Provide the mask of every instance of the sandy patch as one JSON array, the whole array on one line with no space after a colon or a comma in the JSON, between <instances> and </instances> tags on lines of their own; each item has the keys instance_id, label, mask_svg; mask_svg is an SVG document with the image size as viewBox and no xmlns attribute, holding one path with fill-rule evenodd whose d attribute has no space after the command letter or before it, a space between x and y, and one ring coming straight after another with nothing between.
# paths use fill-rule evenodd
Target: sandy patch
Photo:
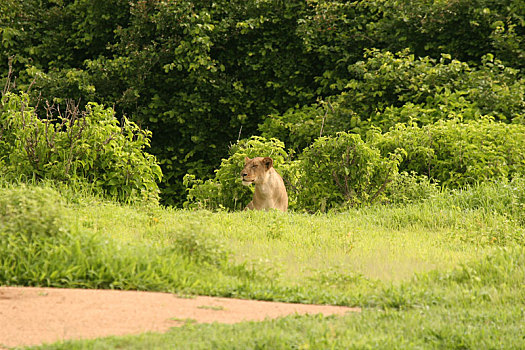
<instances>
[{"instance_id":1,"label":"sandy patch","mask_svg":"<svg viewBox=\"0 0 525 350\"><path fill-rule=\"evenodd\" d=\"M63 340L96 338L113 335L137 334L150 331L164 332L171 328L184 324L184 320L190 319L204 323L218 322L225 323L234 323L244 321L259 321L268 318L275 318L292 314L309 314L340 315L360 309L335 306L295 304L198 296L193 298L181 298L169 293L102 290L40 288L0 287L0 348L7 347L35 345Z\"/></svg>"}]
</instances>

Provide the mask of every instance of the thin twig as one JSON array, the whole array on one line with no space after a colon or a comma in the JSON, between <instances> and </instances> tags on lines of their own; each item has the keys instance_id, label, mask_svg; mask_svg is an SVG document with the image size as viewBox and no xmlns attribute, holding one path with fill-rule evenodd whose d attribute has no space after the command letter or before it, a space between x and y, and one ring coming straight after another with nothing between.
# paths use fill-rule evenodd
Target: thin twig
<instances>
[{"instance_id":1,"label":"thin twig","mask_svg":"<svg viewBox=\"0 0 525 350\"><path fill-rule=\"evenodd\" d=\"M10 90L11 86L10 87L12 72L13 72L12 65L12 61L14 56L10 56L8 60L8 73L6 78L6 82L4 88L2 92L2 96L6 95Z\"/></svg>"},{"instance_id":2,"label":"thin twig","mask_svg":"<svg viewBox=\"0 0 525 350\"><path fill-rule=\"evenodd\" d=\"M326 109L324 116L323 116L321 128L319 136L320 137L322 136L324 129L324 127L328 112L328 109ZM329 107L332 111L332 113L336 113L335 112L331 104L328 101L326 102Z\"/></svg>"},{"instance_id":3,"label":"thin twig","mask_svg":"<svg viewBox=\"0 0 525 350\"><path fill-rule=\"evenodd\" d=\"M237 143L238 143L241 137L242 128L242 124L240 127L240 129L238 135Z\"/></svg>"}]
</instances>

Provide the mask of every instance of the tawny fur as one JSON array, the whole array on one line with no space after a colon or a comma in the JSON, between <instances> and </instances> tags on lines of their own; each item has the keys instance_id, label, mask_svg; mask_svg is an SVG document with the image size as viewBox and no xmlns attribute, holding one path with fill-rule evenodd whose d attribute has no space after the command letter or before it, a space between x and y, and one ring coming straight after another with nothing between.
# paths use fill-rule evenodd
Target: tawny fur
<instances>
[{"instance_id":1,"label":"tawny fur","mask_svg":"<svg viewBox=\"0 0 525 350\"><path fill-rule=\"evenodd\" d=\"M255 190L252 201L246 206L245 210L260 210L277 209L286 212L288 207L288 198L284 182L282 178L273 167L273 160L269 157L256 157L252 159L245 157L245 165L241 173L241 177L244 185L248 186L255 183Z\"/></svg>"}]
</instances>

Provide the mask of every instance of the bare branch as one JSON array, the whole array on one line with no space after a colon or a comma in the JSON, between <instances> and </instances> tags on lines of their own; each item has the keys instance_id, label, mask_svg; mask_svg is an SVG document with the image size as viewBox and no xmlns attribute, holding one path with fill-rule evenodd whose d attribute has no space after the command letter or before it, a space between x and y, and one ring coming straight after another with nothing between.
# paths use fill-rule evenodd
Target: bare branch
<instances>
[{"instance_id":1,"label":"bare branch","mask_svg":"<svg viewBox=\"0 0 525 350\"><path fill-rule=\"evenodd\" d=\"M237 142L238 143L241 137L242 127L242 125L241 125L239 130Z\"/></svg>"},{"instance_id":2,"label":"bare branch","mask_svg":"<svg viewBox=\"0 0 525 350\"><path fill-rule=\"evenodd\" d=\"M13 57L15 56L12 56L8 58L8 71L4 88L2 92L2 96L6 95L10 90L11 88L11 78L13 71L12 65Z\"/></svg>"}]
</instances>

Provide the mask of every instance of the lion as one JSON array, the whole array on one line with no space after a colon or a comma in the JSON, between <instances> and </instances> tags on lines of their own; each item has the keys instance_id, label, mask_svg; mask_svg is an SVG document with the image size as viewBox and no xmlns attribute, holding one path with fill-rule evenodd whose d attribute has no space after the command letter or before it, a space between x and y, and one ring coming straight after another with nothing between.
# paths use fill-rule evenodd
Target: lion
<instances>
[{"instance_id":1,"label":"lion","mask_svg":"<svg viewBox=\"0 0 525 350\"><path fill-rule=\"evenodd\" d=\"M246 206L245 210L260 210L277 209L286 212L288 207L288 195L282 178L273 167L273 160L269 157L256 157L252 159L245 157L245 166L241 172L242 184L248 186L255 183L255 190L252 201Z\"/></svg>"}]
</instances>

